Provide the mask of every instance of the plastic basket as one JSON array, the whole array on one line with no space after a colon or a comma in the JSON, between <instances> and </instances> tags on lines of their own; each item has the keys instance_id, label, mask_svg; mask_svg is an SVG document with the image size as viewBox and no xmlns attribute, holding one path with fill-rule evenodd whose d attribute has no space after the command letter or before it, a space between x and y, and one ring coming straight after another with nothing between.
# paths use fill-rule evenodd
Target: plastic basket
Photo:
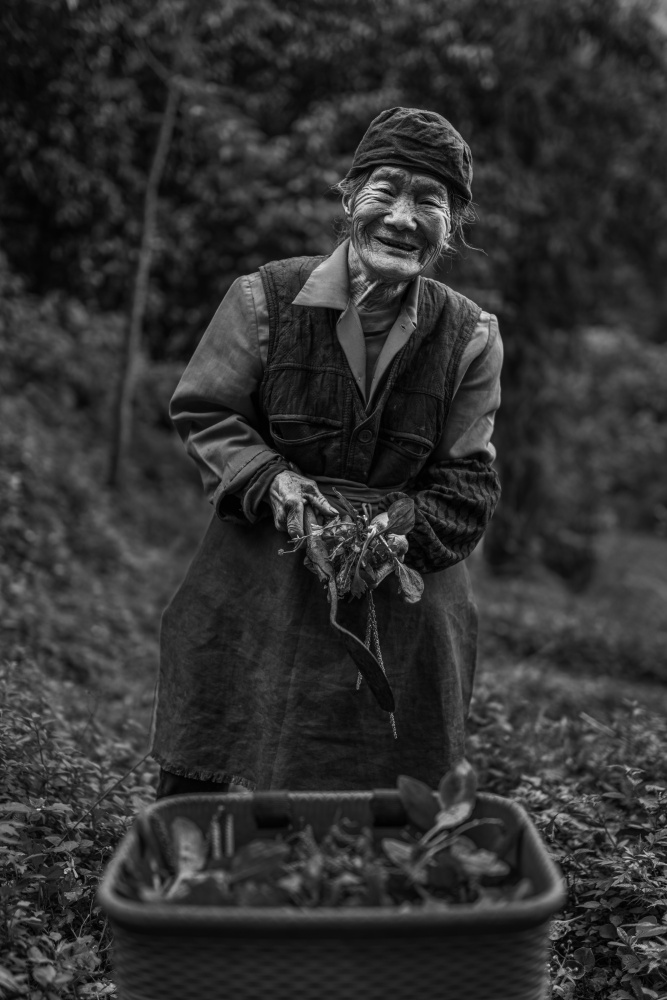
<instances>
[{"instance_id":1,"label":"plastic basket","mask_svg":"<svg viewBox=\"0 0 667 1000\"><path fill-rule=\"evenodd\" d=\"M521 875L530 878L536 891L530 898L496 907L481 908L464 904L439 912L400 912L391 908L321 909L302 911L293 907L245 908L134 902L121 897L114 888L125 859L140 848L135 828L125 836L108 867L98 896L114 935L113 966L120 1000L405 1000L543 1000L547 981L550 918L564 903L563 881L523 807L496 795L479 794L474 817L497 817L518 834L518 864ZM407 819L395 791L316 793L263 793L225 796L225 805L234 814L237 845L259 836L273 837L277 826L302 818L313 826L316 837L323 835L338 814L376 827L379 836L388 836ZM220 801L219 794L181 796L163 800L145 811L168 824L177 816L186 816L206 829ZM484 826L470 833L483 846Z\"/></svg>"}]
</instances>

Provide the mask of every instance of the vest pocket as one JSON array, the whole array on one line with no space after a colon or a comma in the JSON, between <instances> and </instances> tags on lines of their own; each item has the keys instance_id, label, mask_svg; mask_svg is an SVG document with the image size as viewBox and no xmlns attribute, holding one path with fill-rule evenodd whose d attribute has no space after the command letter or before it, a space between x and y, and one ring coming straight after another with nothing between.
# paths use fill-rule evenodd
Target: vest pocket
<instances>
[{"instance_id":1,"label":"vest pocket","mask_svg":"<svg viewBox=\"0 0 667 1000\"><path fill-rule=\"evenodd\" d=\"M326 417L276 414L272 414L269 419L271 435L278 451L289 460L293 461L305 473L328 475L340 451L340 435L342 428L342 421ZM338 441L332 440L338 437Z\"/></svg>"},{"instance_id":2,"label":"vest pocket","mask_svg":"<svg viewBox=\"0 0 667 1000\"><path fill-rule=\"evenodd\" d=\"M409 433L390 432L385 430L380 432L379 440L383 448L388 448L407 459L413 460L424 461L434 449L434 443L427 438Z\"/></svg>"}]
</instances>

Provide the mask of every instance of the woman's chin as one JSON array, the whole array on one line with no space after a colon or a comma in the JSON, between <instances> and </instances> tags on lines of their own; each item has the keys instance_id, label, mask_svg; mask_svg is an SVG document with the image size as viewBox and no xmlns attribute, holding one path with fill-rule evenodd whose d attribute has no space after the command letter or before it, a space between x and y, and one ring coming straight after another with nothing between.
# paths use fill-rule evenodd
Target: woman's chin
<instances>
[{"instance_id":1,"label":"woman's chin","mask_svg":"<svg viewBox=\"0 0 667 1000\"><path fill-rule=\"evenodd\" d=\"M387 283L395 283L408 281L414 279L423 269L422 262L414 257L402 254L387 252L375 252L371 253L360 254L361 263L365 270L377 280Z\"/></svg>"}]
</instances>

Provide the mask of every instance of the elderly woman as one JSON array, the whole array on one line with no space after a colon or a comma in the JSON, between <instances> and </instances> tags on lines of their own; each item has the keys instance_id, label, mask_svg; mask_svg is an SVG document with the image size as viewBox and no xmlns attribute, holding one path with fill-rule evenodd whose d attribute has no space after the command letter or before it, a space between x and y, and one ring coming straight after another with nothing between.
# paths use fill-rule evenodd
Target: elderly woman
<instances>
[{"instance_id":1,"label":"elderly woman","mask_svg":"<svg viewBox=\"0 0 667 1000\"><path fill-rule=\"evenodd\" d=\"M372 121L339 188L350 235L331 255L274 261L233 283L188 366L171 402L173 421L199 471L215 515L183 583L164 614L153 755L162 767L158 795L241 786L251 789L359 789L394 785L398 774L407 773L433 785L464 752L464 732L476 661L476 610L464 561L482 536L499 496L491 435L497 407L502 350L496 319L464 296L422 274L450 244L471 209L471 150L447 120L432 112L393 107ZM409 604L399 596L394 575L377 585L373 601L386 673L395 697L395 734L367 684L356 685L357 667L330 623L326 595L299 555L279 555L287 539L302 534L308 507L324 522L342 510L335 486L353 505L370 504L376 514L406 495L414 500L415 524L406 536L389 535L390 548L426 578L422 600ZM354 598L340 605L340 623L363 639L369 601Z\"/></svg>"}]
</instances>

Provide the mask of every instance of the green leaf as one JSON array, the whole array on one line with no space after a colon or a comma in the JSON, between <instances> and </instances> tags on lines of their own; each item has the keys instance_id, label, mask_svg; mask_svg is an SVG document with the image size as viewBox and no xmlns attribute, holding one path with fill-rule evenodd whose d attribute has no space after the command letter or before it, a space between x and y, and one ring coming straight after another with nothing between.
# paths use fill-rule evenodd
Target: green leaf
<instances>
[{"instance_id":1,"label":"green leaf","mask_svg":"<svg viewBox=\"0 0 667 1000\"><path fill-rule=\"evenodd\" d=\"M584 966L587 972L594 968L595 964L595 958L592 949L585 947L579 947L573 953L573 957Z\"/></svg>"},{"instance_id":2,"label":"green leaf","mask_svg":"<svg viewBox=\"0 0 667 1000\"><path fill-rule=\"evenodd\" d=\"M168 898L173 902L180 904L195 905L231 905L233 901L225 872L220 871L193 873L176 883L173 888L168 894Z\"/></svg>"},{"instance_id":3,"label":"green leaf","mask_svg":"<svg viewBox=\"0 0 667 1000\"><path fill-rule=\"evenodd\" d=\"M387 510L388 520L387 526L385 530L394 534L399 534L406 535L413 530L415 522L415 516L414 501L408 497L404 497L394 502Z\"/></svg>"},{"instance_id":4,"label":"green leaf","mask_svg":"<svg viewBox=\"0 0 667 1000\"><path fill-rule=\"evenodd\" d=\"M401 867L406 867L412 863L413 855L413 845L407 843L393 838L383 838L381 842L382 849L389 859L395 864Z\"/></svg>"},{"instance_id":5,"label":"green leaf","mask_svg":"<svg viewBox=\"0 0 667 1000\"><path fill-rule=\"evenodd\" d=\"M453 828L468 819L474 808L476 799L477 779L476 772L465 756L451 768L441 780L438 789L437 796L442 808L438 813L436 819L437 827L441 829Z\"/></svg>"},{"instance_id":6,"label":"green leaf","mask_svg":"<svg viewBox=\"0 0 667 1000\"><path fill-rule=\"evenodd\" d=\"M431 860L426 869L427 883L435 888L451 889L460 883L466 866L461 866L454 854L447 851L443 851Z\"/></svg>"},{"instance_id":7,"label":"green leaf","mask_svg":"<svg viewBox=\"0 0 667 1000\"><path fill-rule=\"evenodd\" d=\"M569 978L577 980L583 978L585 975L585 970L584 966L573 958L569 957L563 962L563 968L567 971Z\"/></svg>"},{"instance_id":8,"label":"green leaf","mask_svg":"<svg viewBox=\"0 0 667 1000\"><path fill-rule=\"evenodd\" d=\"M423 884L427 879L425 866L414 857L414 845L392 838L384 838L381 845L384 852L391 861L405 872L412 881Z\"/></svg>"},{"instance_id":9,"label":"green leaf","mask_svg":"<svg viewBox=\"0 0 667 1000\"><path fill-rule=\"evenodd\" d=\"M640 939L655 937L667 937L667 926L661 926L644 922L636 925L634 929L634 936Z\"/></svg>"},{"instance_id":10,"label":"green leaf","mask_svg":"<svg viewBox=\"0 0 667 1000\"><path fill-rule=\"evenodd\" d=\"M57 972L55 967L51 964L47 964L38 966L32 969L32 975L36 982L43 987L47 987L52 984L56 977Z\"/></svg>"},{"instance_id":11,"label":"green leaf","mask_svg":"<svg viewBox=\"0 0 667 1000\"><path fill-rule=\"evenodd\" d=\"M285 895L277 886L270 883L257 883L250 881L242 884L236 893L235 903L239 906L266 907L273 907L281 905L285 902Z\"/></svg>"},{"instance_id":12,"label":"green leaf","mask_svg":"<svg viewBox=\"0 0 667 1000\"><path fill-rule=\"evenodd\" d=\"M240 849L233 857L230 870L230 881L239 881L253 877L265 877L281 869L290 852L289 845L281 841L267 841L255 840Z\"/></svg>"},{"instance_id":13,"label":"green leaf","mask_svg":"<svg viewBox=\"0 0 667 1000\"><path fill-rule=\"evenodd\" d=\"M350 590L352 594L355 598L362 598L368 589L366 581L362 577L360 573L360 561L357 562L353 578L351 583Z\"/></svg>"},{"instance_id":14,"label":"green leaf","mask_svg":"<svg viewBox=\"0 0 667 1000\"><path fill-rule=\"evenodd\" d=\"M424 583L420 574L415 570L410 567L405 566L400 560L396 560L395 563L399 578L399 588L403 595L407 603L416 603L421 599L424 588Z\"/></svg>"},{"instance_id":15,"label":"green leaf","mask_svg":"<svg viewBox=\"0 0 667 1000\"><path fill-rule=\"evenodd\" d=\"M493 878L503 877L509 874L510 869L508 864L497 857L493 852L477 847L465 837L458 837L449 848L453 856L459 863L467 875L474 877L487 876Z\"/></svg>"},{"instance_id":16,"label":"green leaf","mask_svg":"<svg viewBox=\"0 0 667 1000\"><path fill-rule=\"evenodd\" d=\"M397 782L398 792L401 800L411 821L423 831L428 831L433 827L438 811L438 803L434 792L423 782L405 775L400 775Z\"/></svg>"},{"instance_id":17,"label":"green leaf","mask_svg":"<svg viewBox=\"0 0 667 1000\"><path fill-rule=\"evenodd\" d=\"M0 966L0 987L8 990L15 991L18 993L24 992L21 983L18 978L13 975L5 966Z\"/></svg>"},{"instance_id":18,"label":"green leaf","mask_svg":"<svg viewBox=\"0 0 667 1000\"><path fill-rule=\"evenodd\" d=\"M173 840L177 875L186 876L201 871L204 867L206 860L206 848L204 835L199 827L192 821L184 817L176 817L171 824L171 832Z\"/></svg>"}]
</instances>

